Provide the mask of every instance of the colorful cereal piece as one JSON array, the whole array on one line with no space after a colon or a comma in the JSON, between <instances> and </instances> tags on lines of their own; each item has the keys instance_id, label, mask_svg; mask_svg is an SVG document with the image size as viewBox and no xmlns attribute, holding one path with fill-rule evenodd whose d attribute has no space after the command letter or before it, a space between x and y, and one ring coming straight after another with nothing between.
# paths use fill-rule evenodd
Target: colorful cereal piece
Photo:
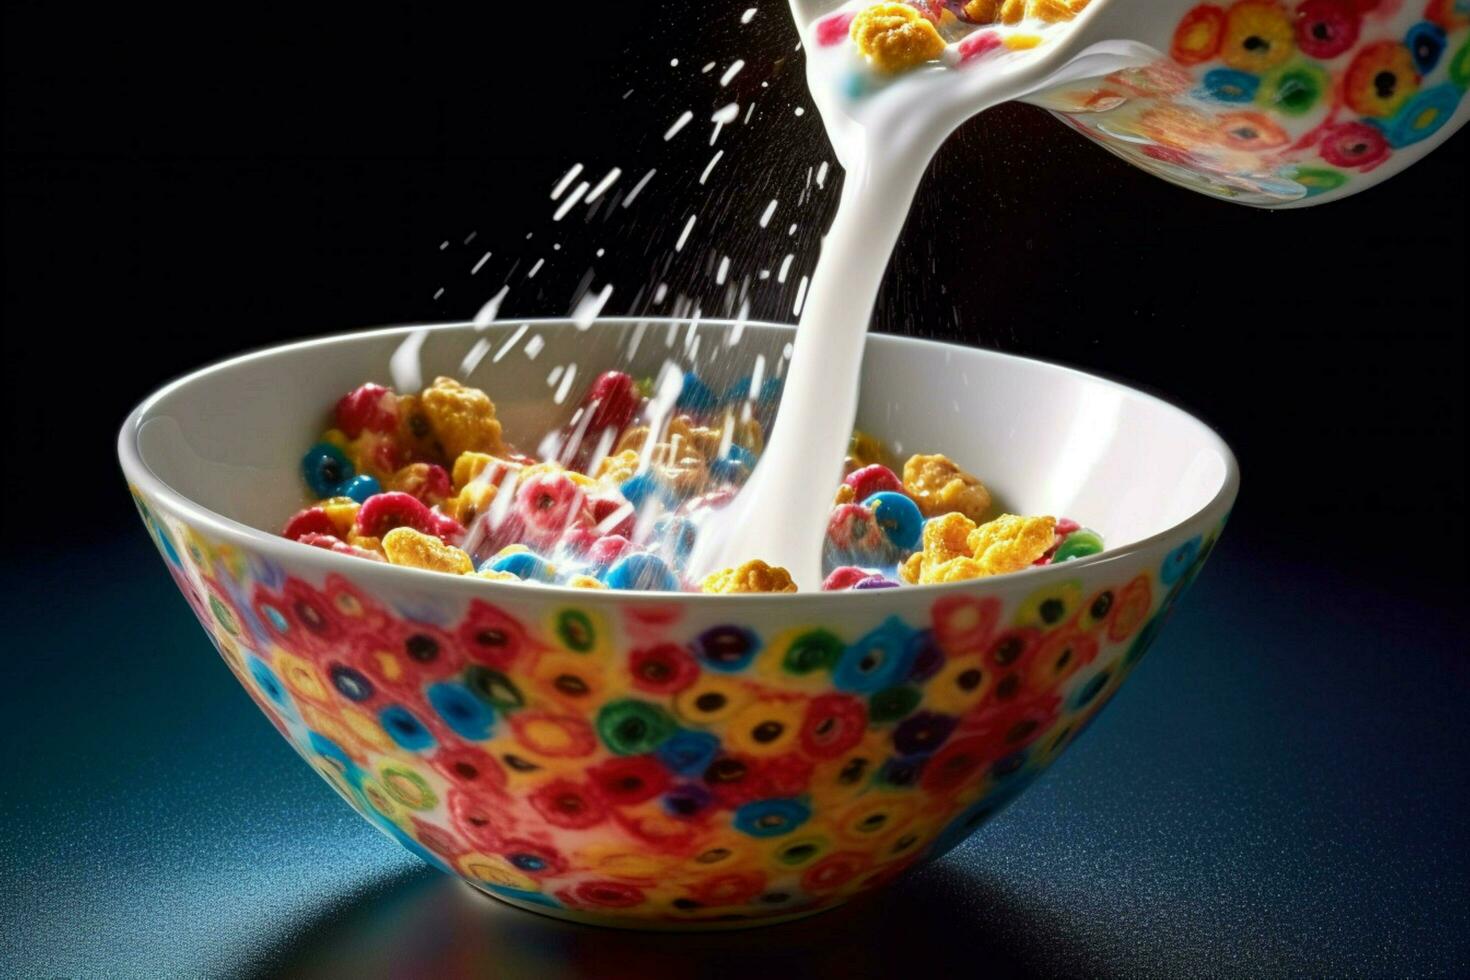
<instances>
[{"instance_id":1,"label":"colorful cereal piece","mask_svg":"<svg viewBox=\"0 0 1470 980\"><path fill-rule=\"evenodd\" d=\"M548 583L554 582L556 577L556 568L536 554L527 550L498 556L489 560L486 564L481 566L481 571L506 572L521 580Z\"/></svg>"},{"instance_id":2,"label":"colorful cereal piece","mask_svg":"<svg viewBox=\"0 0 1470 980\"><path fill-rule=\"evenodd\" d=\"M327 442L320 442L310 448L302 458L302 472L308 486L315 496L322 498L337 496L340 487L355 476L355 469L345 453L339 447Z\"/></svg>"},{"instance_id":3,"label":"colorful cereal piece","mask_svg":"<svg viewBox=\"0 0 1470 980\"><path fill-rule=\"evenodd\" d=\"M679 580L665 562L655 555L636 553L622 558L612 565L604 579L609 588L618 590L674 592L680 590Z\"/></svg>"},{"instance_id":4,"label":"colorful cereal piece","mask_svg":"<svg viewBox=\"0 0 1470 980\"><path fill-rule=\"evenodd\" d=\"M991 505L991 498L987 489L980 480L962 469L942 454L920 455L909 457L903 468L903 489L917 504L923 515L930 518L957 511L977 523L983 520Z\"/></svg>"},{"instance_id":5,"label":"colorful cereal piece","mask_svg":"<svg viewBox=\"0 0 1470 980\"><path fill-rule=\"evenodd\" d=\"M387 532L382 538L382 549L390 563L434 571L448 572L454 574L468 574L474 571L473 562L463 550L446 544L434 535L421 532L409 527L398 527Z\"/></svg>"},{"instance_id":6,"label":"colorful cereal piece","mask_svg":"<svg viewBox=\"0 0 1470 980\"><path fill-rule=\"evenodd\" d=\"M1052 556L1053 563L1058 563L1099 553L1104 550L1104 543L1100 535L1088 529L1080 529L1067 535L1056 549Z\"/></svg>"},{"instance_id":7,"label":"colorful cereal piece","mask_svg":"<svg viewBox=\"0 0 1470 980\"><path fill-rule=\"evenodd\" d=\"M907 551L917 547L925 521L917 505L902 492L884 491L872 495L863 500L863 506L869 509L891 545L900 550Z\"/></svg>"},{"instance_id":8,"label":"colorful cereal piece","mask_svg":"<svg viewBox=\"0 0 1470 980\"><path fill-rule=\"evenodd\" d=\"M382 491L381 485L377 479L367 474L359 474L340 484L337 488L338 495L349 498L359 504Z\"/></svg>"},{"instance_id":9,"label":"colorful cereal piece","mask_svg":"<svg viewBox=\"0 0 1470 980\"><path fill-rule=\"evenodd\" d=\"M365 431L383 434L393 434L398 426L397 396L390 390L380 385L367 382L342 397L334 407L335 426L351 439L356 439Z\"/></svg>"},{"instance_id":10,"label":"colorful cereal piece","mask_svg":"<svg viewBox=\"0 0 1470 980\"><path fill-rule=\"evenodd\" d=\"M284 537L294 540L300 540L304 535L312 534L335 535L338 529L323 507L316 506L300 510L289 519L281 532Z\"/></svg>"},{"instance_id":11,"label":"colorful cereal piece","mask_svg":"<svg viewBox=\"0 0 1470 980\"><path fill-rule=\"evenodd\" d=\"M452 461L465 451L493 453L501 447L501 427L496 418L495 405L483 391L465 386L450 378L440 377L420 395L419 404L443 456Z\"/></svg>"},{"instance_id":12,"label":"colorful cereal piece","mask_svg":"<svg viewBox=\"0 0 1470 980\"><path fill-rule=\"evenodd\" d=\"M935 27L914 8L903 3L876 3L859 12L851 23L850 34L859 49L876 71L889 74L905 71L938 57L944 51L945 43Z\"/></svg>"},{"instance_id":13,"label":"colorful cereal piece","mask_svg":"<svg viewBox=\"0 0 1470 980\"><path fill-rule=\"evenodd\" d=\"M865 501L876 493L885 492L903 492L903 484L893 471L879 462L856 468L844 478L843 485L851 490L853 500Z\"/></svg>"},{"instance_id":14,"label":"colorful cereal piece","mask_svg":"<svg viewBox=\"0 0 1470 980\"><path fill-rule=\"evenodd\" d=\"M448 543L461 539L465 529L450 518L435 513L411 495L399 492L386 492L369 497L358 511L355 530L358 534L368 537L381 538L394 528L409 527L427 534L433 534Z\"/></svg>"},{"instance_id":15,"label":"colorful cereal piece","mask_svg":"<svg viewBox=\"0 0 1470 980\"><path fill-rule=\"evenodd\" d=\"M990 574L1001 574L1025 569L1052 547L1056 522L1053 517L1020 517L1007 514L976 528L967 538L967 544L977 562Z\"/></svg>"},{"instance_id":16,"label":"colorful cereal piece","mask_svg":"<svg viewBox=\"0 0 1470 980\"><path fill-rule=\"evenodd\" d=\"M709 575L701 582L701 591L707 593L727 594L750 593L788 593L797 591L797 587L786 569L768 564L758 559L746 562L737 568L727 569Z\"/></svg>"},{"instance_id":17,"label":"colorful cereal piece","mask_svg":"<svg viewBox=\"0 0 1470 980\"><path fill-rule=\"evenodd\" d=\"M437 464L418 462L400 468L389 477L386 484L388 490L408 493L429 506L437 505L453 494L454 489L449 472Z\"/></svg>"},{"instance_id":18,"label":"colorful cereal piece","mask_svg":"<svg viewBox=\"0 0 1470 980\"><path fill-rule=\"evenodd\" d=\"M833 569L824 580L821 586L821 591L837 591L850 589L858 582L870 577L872 573L867 570L855 566L845 565Z\"/></svg>"}]
</instances>

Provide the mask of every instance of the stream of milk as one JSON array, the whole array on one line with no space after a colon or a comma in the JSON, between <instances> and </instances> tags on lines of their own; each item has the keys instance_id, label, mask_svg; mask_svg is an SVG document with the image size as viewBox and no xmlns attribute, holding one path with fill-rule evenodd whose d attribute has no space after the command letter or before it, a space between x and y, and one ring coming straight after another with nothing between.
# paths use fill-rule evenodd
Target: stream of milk
<instances>
[{"instance_id":1,"label":"stream of milk","mask_svg":"<svg viewBox=\"0 0 1470 980\"><path fill-rule=\"evenodd\" d=\"M787 569L802 591L815 590L822 581L821 546L856 416L865 336L882 278L924 171L941 144L961 121L990 107L1078 79L1095 77L1157 59L1157 51L1132 42L1068 43L1078 23L1022 24L1015 29L1042 36L1043 44L1027 50L988 49L983 58L968 57L963 43L950 45L942 62L920 67L890 81L876 82L861 64L852 44L836 31L842 17L867 5L859 0L816 15L809 0L793 0L807 56L807 81L846 176L838 209L807 291L775 429L750 479L722 519L703 528L689 563L694 578L756 558Z\"/></svg>"}]
</instances>

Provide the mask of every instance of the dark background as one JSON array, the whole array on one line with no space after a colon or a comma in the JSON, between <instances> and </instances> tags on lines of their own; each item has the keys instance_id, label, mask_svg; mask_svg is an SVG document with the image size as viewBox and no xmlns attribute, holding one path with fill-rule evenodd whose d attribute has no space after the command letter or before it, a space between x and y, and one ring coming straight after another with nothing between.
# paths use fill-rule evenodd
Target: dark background
<instances>
[{"instance_id":1,"label":"dark background","mask_svg":"<svg viewBox=\"0 0 1470 980\"><path fill-rule=\"evenodd\" d=\"M4 745L22 764L0 818L40 835L0 849L0 877L21 906L0 908L0 932L37 938L24 973L241 966L237 933L253 922L229 876L320 929L350 913L349 948L410 930L400 909L453 919L458 941L481 927L444 911L446 886L378 839L299 767L218 667L151 556L115 465L113 439L126 410L166 379L216 358L285 339L395 322L468 318L508 280L504 316L567 314L589 269L616 288L606 312L652 311L651 286L664 280L718 315L725 303L707 271L714 255L732 254L738 278L798 253L792 281L753 283L753 315L789 321L796 278L810 270L837 181L798 204L810 168L830 156L804 84L784 4L762 0L752 25L738 24L740 8L620 1L565 33L552 6L152 8L9 4L4 21L4 594L18 652L0 671ZM1470 688L1463 638L1467 131L1388 184L1327 207L1272 214L1205 199L1133 170L1028 106L1004 106L965 126L934 161L892 265L874 327L1057 359L1155 390L1211 421L1240 455L1244 489L1218 558L1119 708L988 836L979 887L957 856L856 920L826 919L810 943L896 921L936 944L963 933L993 966L1078 972L1462 972L1467 936L1463 701ZM659 172L633 207L580 208L553 224L550 187L576 161L591 181L619 165L624 191L651 166ZM303 823L279 875L256 852L161 899L142 868L226 854L286 835ZM724 157L702 188L712 110L756 98L755 117L720 136ZM112 698L84 703L63 678L102 674ZM687 213L702 214L694 246L664 264ZM44 831L81 819L99 854ZM152 760L173 755L197 774L168 786ZM314 952L256 937L277 967ZM306 862L338 869L331 905ZM95 915L137 894L138 921ZM696 119L668 144L661 133L687 107ZM748 64L726 91L715 80L735 56ZM895 940L873 960L899 969L906 955ZM768 231L755 222L770 197L783 203ZM356 865L327 852L352 834ZM578 954L634 956L636 942ZM217 906L187 905L207 880ZM139 955L194 958L110 960L122 948ZM595 932L547 938L574 946Z\"/></svg>"},{"instance_id":2,"label":"dark background","mask_svg":"<svg viewBox=\"0 0 1470 980\"><path fill-rule=\"evenodd\" d=\"M114 533L134 519L113 469L111 439L126 410L164 380L215 358L277 341L362 326L471 317L515 268L504 315L565 315L589 266L616 288L606 312L633 311L636 292L662 279L720 311L704 248L689 247L659 275L687 212L702 211L695 242L735 255L737 273L778 264L785 222L800 221L797 271L809 271L836 182L795 210L808 167L829 158L782 3L766 2L745 28L735 12L704 22L688 5L622 2L592 30L561 34L553 23L493 5L465 11L253 7L249 16L102 8L78 23L54 4L11 5L5 32L5 482L4 532L11 549ZM1370 575L1463 583L1465 464L1466 180L1470 133L1461 133L1402 178L1330 207L1275 213L1225 205L1136 172L1030 107L1007 106L971 122L944 148L922 188L874 320L878 329L951 339L1069 362L1157 390L1210 420L1238 452L1245 476L1233 530ZM625 189L651 166L660 171L635 204L551 223L550 186L576 161L591 180L620 165ZM68 507L66 521L32 520L23 501L37 485L37 468L89 472L86 506ZM756 96L757 117L721 136L724 157L701 189L712 109ZM753 313L789 321L796 273L785 286L756 282ZM749 234L769 197L784 203L765 236ZM661 133L685 107L696 119L671 143ZM748 64L726 91L715 80L734 56ZM473 278L468 271L487 248L495 255ZM538 256L548 263L533 281L523 275Z\"/></svg>"}]
</instances>

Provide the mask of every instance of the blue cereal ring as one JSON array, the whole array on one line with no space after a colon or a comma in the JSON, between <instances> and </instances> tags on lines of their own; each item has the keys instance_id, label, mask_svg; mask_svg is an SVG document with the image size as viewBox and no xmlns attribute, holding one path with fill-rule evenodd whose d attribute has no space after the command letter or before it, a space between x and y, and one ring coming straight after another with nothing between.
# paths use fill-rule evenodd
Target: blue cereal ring
<instances>
[{"instance_id":1,"label":"blue cereal ring","mask_svg":"<svg viewBox=\"0 0 1470 980\"><path fill-rule=\"evenodd\" d=\"M918 546L925 520L916 503L905 494L891 491L883 491L871 495L863 501L863 505L873 511L875 519L890 542L896 547L903 550L912 550Z\"/></svg>"},{"instance_id":2,"label":"blue cereal ring","mask_svg":"<svg viewBox=\"0 0 1470 980\"><path fill-rule=\"evenodd\" d=\"M735 813L733 823L736 829L753 837L764 838L779 836L789 833L805 823L811 816L811 808L799 799L777 798L757 801L743 805Z\"/></svg>"},{"instance_id":3,"label":"blue cereal ring","mask_svg":"<svg viewBox=\"0 0 1470 980\"><path fill-rule=\"evenodd\" d=\"M334 496L341 496L350 498L360 504L364 502L370 497L381 492L381 486L378 480L368 474L359 474L344 482L335 489Z\"/></svg>"},{"instance_id":4,"label":"blue cereal ring","mask_svg":"<svg viewBox=\"0 0 1470 980\"><path fill-rule=\"evenodd\" d=\"M680 584L674 573L662 559L654 555L639 553L624 557L615 562L606 575L605 582L612 589L635 591L652 591L675 592L680 591Z\"/></svg>"},{"instance_id":5,"label":"blue cereal ring","mask_svg":"<svg viewBox=\"0 0 1470 980\"><path fill-rule=\"evenodd\" d=\"M538 555L528 551L514 553L490 560L481 566L481 570L488 570L500 572L508 572L523 580L550 583L555 580L555 573L551 565Z\"/></svg>"},{"instance_id":6,"label":"blue cereal ring","mask_svg":"<svg viewBox=\"0 0 1470 980\"><path fill-rule=\"evenodd\" d=\"M339 448L329 443L321 442L311 447L302 458L301 465L304 478L312 493L319 498L327 498L335 495L340 487L356 475L352 463Z\"/></svg>"}]
</instances>

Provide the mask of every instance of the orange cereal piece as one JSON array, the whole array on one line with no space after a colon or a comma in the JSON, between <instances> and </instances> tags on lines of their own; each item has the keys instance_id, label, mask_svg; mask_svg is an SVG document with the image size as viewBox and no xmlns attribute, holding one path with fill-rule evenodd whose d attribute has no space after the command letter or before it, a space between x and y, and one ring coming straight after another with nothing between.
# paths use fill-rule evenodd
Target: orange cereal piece
<instances>
[{"instance_id":1,"label":"orange cereal piece","mask_svg":"<svg viewBox=\"0 0 1470 980\"><path fill-rule=\"evenodd\" d=\"M922 530L921 549L925 557L936 563L947 561L957 557L970 557L974 551L969 545L969 537L976 528L976 524L962 513L952 512L926 522Z\"/></svg>"},{"instance_id":2,"label":"orange cereal piece","mask_svg":"<svg viewBox=\"0 0 1470 980\"><path fill-rule=\"evenodd\" d=\"M759 421L753 417L749 417L736 421L732 435L732 443L747 449L758 454L764 446L764 435L762 427Z\"/></svg>"},{"instance_id":3,"label":"orange cereal piece","mask_svg":"<svg viewBox=\"0 0 1470 980\"><path fill-rule=\"evenodd\" d=\"M607 585L594 577L586 575L574 575L567 582L568 586L573 588L594 589L608 589ZM498 574L509 574L507 573L495 573Z\"/></svg>"},{"instance_id":4,"label":"orange cereal piece","mask_svg":"<svg viewBox=\"0 0 1470 980\"><path fill-rule=\"evenodd\" d=\"M935 26L912 7L902 3L876 3L862 10L854 19L851 26L851 36L861 53L866 56L877 71L890 74L905 71L938 57L945 50L945 43Z\"/></svg>"},{"instance_id":5,"label":"orange cereal piece","mask_svg":"<svg viewBox=\"0 0 1470 980\"><path fill-rule=\"evenodd\" d=\"M911 584L926 584L935 581L933 577L940 566L958 559L970 559L972 554L968 544L969 535L975 530L976 524L961 513L953 512L932 519L924 524L921 541L921 550L907 560L900 570L900 577Z\"/></svg>"},{"instance_id":6,"label":"orange cereal piece","mask_svg":"<svg viewBox=\"0 0 1470 980\"><path fill-rule=\"evenodd\" d=\"M697 453L707 460L717 456L723 435L723 429L699 426L691 417L680 415L670 420L666 430L666 439L672 443L678 440L680 444Z\"/></svg>"},{"instance_id":7,"label":"orange cereal piece","mask_svg":"<svg viewBox=\"0 0 1470 980\"><path fill-rule=\"evenodd\" d=\"M485 453L473 452L462 453L454 460L451 471L451 477L454 488L458 491L476 479L494 464L503 464L502 460Z\"/></svg>"},{"instance_id":8,"label":"orange cereal piece","mask_svg":"<svg viewBox=\"0 0 1470 980\"><path fill-rule=\"evenodd\" d=\"M620 452L630 450L637 452L645 446L650 435L650 429L646 426L635 426L627 429L619 439L614 448L614 452Z\"/></svg>"},{"instance_id":9,"label":"orange cereal piece","mask_svg":"<svg viewBox=\"0 0 1470 980\"><path fill-rule=\"evenodd\" d=\"M709 575L701 582L701 591L706 593L729 594L764 593L790 593L798 590L786 569L770 565L758 559L746 562L737 568L727 569Z\"/></svg>"},{"instance_id":10,"label":"orange cereal piece","mask_svg":"<svg viewBox=\"0 0 1470 980\"><path fill-rule=\"evenodd\" d=\"M491 581L510 582L519 583L523 580L511 572L505 571L497 571L488 569L474 573L477 577Z\"/></svg>"},{"instance_id":11,"label":"orange cereal piece","mask_svg":"<svg viewBox=\"0 0 1470 980\"><path fill-rule=\"evenodd\" d=\"M847 456L853 461L855 469L874 464L888 465L889 456L886 446L877 438L861 431L854 431L851 437Z\"/></svg>"},{"instance_id":12,"label":"orange cereal piece","mask_svg":"<svg viewBox=\"0 0 1470 980\"><path fill-rule=\"evenodd\" d=\"M483 391L465 386L448 377L440 377L420 395L417 406L429 426L438 457L454 461L465 451L493 453L501 448L501 427L496 418L494 403Z\"/></svg>"},{"instance_id":13,"label":"orange cereal piece","mask_svg":"<svg viewBox=\"0 0 1470 980\"><path fill-rule=\"evenodd\" d=\"M1027 0L1003 0L999 17L999 22L1008 25L1018 24L1027 15Z\"/></svg>"},{"instance_id":14,"label":"orange cereal piece","mask_svg":"<svg viewBox=\"0 0 1470 980\"><path fill-rule=\"evenodd\" d=\"M354 527L349 533L347 539L349 545L379 554L383 554L381 538L359 534Z\"/></svg>"},{"instance_id":15,"label":"orange cereal piece","mask_svg":"<svg viewBox=\"0 0 1470 980\"><path fill-rule=\"evenodd\" d=\"M358 502L348 497L334 497L322 501L315 506L324 510L336 529L336 536L344 541L348 539L350 533L355 524L356 515L360 506Z\"/></svg>"},{"instance_id":16,"label":"orange cereal piece","mask_svg":"<svg viewBox=\"0 0 1470 980\"><path fill-rule=\"evenodd\" d=\"M979 24L992 24L998 21L1001 12L1002 0L968 0L963 9L966 16L970 21Z\"/></svg>"},{"instance_id":17,"label":"orange cereal piece","mask_svg":"<svg viewBox=\"0 0 1470 980\"><path fill-rule=\"evenodd\" d=\"M957 511L977 523L983 520L991 505L991 498L987 489L979 479L961 469L941 453L937 455L913 455L903 466L903 483L905 491L915 500L925 517L934 517Z\"/></svg>"},{"instance_id":18,"label":"orange cereal piece","mask_svg":"<svg viewBox=\"0 0 1470 980\"><path fill-rule=\"evenodd\" d=\"M1064 22L1072 19L1078 12L1068 0L1029 0L1027 8L1030 17L1049 23Z\"/></svg>"},{"instance_id":19,"label":"orange cereal piece","mask_svg":"<svg viewBox=\"0 0 1470 980\"><path fill-rule=\"evenodd\" d=\"M923 569L918 584L938 584L982 578L990 574L982 563L970 557L959 557Z\"/></svg>"},{"instance_id":20,"label":"orange cereal piece","mask_svg":"<svg viewBox=\"0 0 1470 980\"><path fill-rule=\"evenodd\" d=\"M968 535L967 543L976 561L990 574L1001 574L1022 570L1030 566L1054 545L1056 520L1052 517L1023 517L1006 514L978 527Z\"/></svg>"},{"instance_id":21,"label":"orange cereal piece","mask_svg":"<svg viewBox=\"0 0 1470 980\"><path fill-rule=\"evenodd\" d=\"M445 544L438 538L407 527L398 527L388 532L382 539L382 549L389 562L393 564L455 574L468 574L474 572L474 566L468 554L461 549Z\"/></svg>"},{"instance_id":22,"label":"orange cereal piece","mask_svg":"<svg viewBox=\"0 0 1470 980\"><path fill-rule=\"evenodd\" d=\"M708 481L708 467L703 457L683 446L676 447L669 443L659 443L654 448L653 456L654 470L663 481L687 496L702 492Z\"/></svg>"},{"instance_id":23,"label":"orange cereal piece","mask_svg":"<svg viewBox=\"0 0 1470 980\"><path fill-rule=\"evenodd\" d=\"M640 467L640 457L638 452L633 450L624 450L618 453L605 457L600 461L595 476L600 480L619 484L630 478L637 473Z\"/></svg>"},{"instance_id":24,"label":"orange cereal piece","mask_svg":"<svg viewBox=\"0 0 1470 980\"><path fill-rule=\"evenodd\" d=\"M855 502L855 490L849 485L845 483L839 485L834 500L834 506L841 506L841 505Z\"/></svg>"},{"instance_id":25,"label":"orange cereal piece","mask_svg":"<svg viewBox=\"0 0 1470 980\"><path fill-rule=\"evenodd\" d=\"M465 486L454 496L447 499L439 505L443 513L467 527L475 518L484 513L496 496L498 489L493 483L472 483Z\"/></svg>"}]
</instances>

